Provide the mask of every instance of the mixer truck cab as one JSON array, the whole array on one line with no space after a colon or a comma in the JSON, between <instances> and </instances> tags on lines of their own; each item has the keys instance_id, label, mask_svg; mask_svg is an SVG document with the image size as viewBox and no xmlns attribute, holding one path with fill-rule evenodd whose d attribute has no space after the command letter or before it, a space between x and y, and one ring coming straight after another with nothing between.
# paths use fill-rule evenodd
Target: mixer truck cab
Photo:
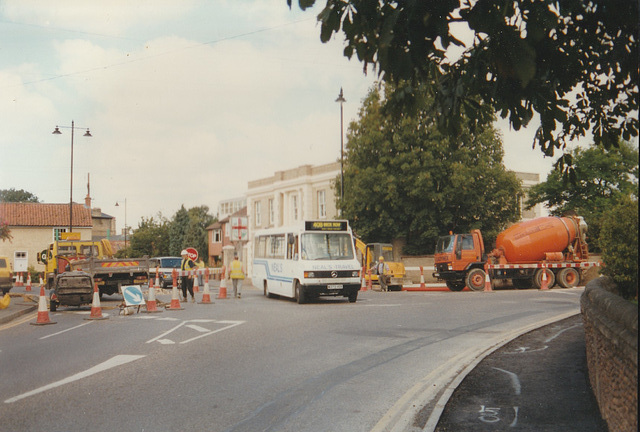
<instances>
[{"instance_id":1,"label":"mixer truck cab","mask_svg":"<svg viewBox=\"0 0 640 432\"><path fill-rule=\"evenodd\" d=\"M473 230L469 233L463 234L452 234L439 237L436 245L435 256L435 270L434 277L444 280L448 288L452 291L461 291L466 285L473 289L480 290L484 288L485 278L484 268L486 257L482 235L480 230Z\"/></svg>"}]
</instances>

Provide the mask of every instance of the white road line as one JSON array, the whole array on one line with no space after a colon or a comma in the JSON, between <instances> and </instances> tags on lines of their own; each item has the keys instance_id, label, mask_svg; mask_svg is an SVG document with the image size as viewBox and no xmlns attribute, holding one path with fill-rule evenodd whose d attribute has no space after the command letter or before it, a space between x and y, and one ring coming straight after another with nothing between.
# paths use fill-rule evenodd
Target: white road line
<instances>
[{"instance_id":1,"label":"white road line","mask_svg":"<svg viewBox=\"0 0 640 432\"><path fill-rule=\"evenodd\" d=\"M210 330L197 325L190 324L185 326L201 333L205 333L210 331Z\"/></svg>"},{"instance_id":2,"label":"white road line","mask_svg":"<svg viewBox=\"0 0 640 432\"><path fill-rule=\"evenodd\" d=\"M78 325L74 327L69 328L58 332L41 337L40 340L55 336L59 335L66 332L70 331L83 326L86 325L91 324L91 321L89 321L89 322Z\"/></svg>"},{"instance_id":3,"label":"white road line","mask_svg":"<svg viewBox=\"0 0 640 432\"><path fill-rule=\"evenodd\" d=\"M182 322L173 328L158 336L146 342L147 343L151 343L163 338L167 335L179 328L183 326L186 322L187 321L184 321Z\"/></svg>"},{"instance_id":4,"label":"white road line","mask_svg":"<svg viewBox=\"0 0 640 432\"><path fill-rule=\"evenodd\" d=\"M20 400L46 391L93 375L98 373L130 362L145 357L145 355L118 355L85 371L76 374L61 380L11 398L4 401L4 403L12 403Z\"/></svg>"},{"instance_id":5,"label":"white road line","mask_svg":"<svg viewBox=\"0 0 640 432\"><path fill-rule=\"evenodd\" d=\"M229 329L242 324L246 322L244 321L237 321L232 324L230 324L225 327L212 331L209 332L184 341L180 342L181 344L185 344L201 338L204 337Z\"/></svg>"},{"instance_id":6,"label":"white road line","mask_svg":"<svg viewBox=\"0 0 640 432\"><path fill-rule=\"evenodd\" d=\"M521 393L521 383L520 383L518 375L514 373L500 368L494 367L492 368L499 371L500 371L506 374L510 377L512 385L513 388L516 395L520 395Z\"/></svg>"}]
</instances>

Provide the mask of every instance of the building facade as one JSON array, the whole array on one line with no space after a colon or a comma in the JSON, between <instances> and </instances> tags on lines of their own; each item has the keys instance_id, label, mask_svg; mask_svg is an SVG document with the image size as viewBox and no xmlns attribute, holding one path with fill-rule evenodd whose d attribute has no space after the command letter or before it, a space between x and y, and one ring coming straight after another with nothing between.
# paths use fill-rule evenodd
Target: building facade
<instances>
[{"instance_id":1,"label":"building facade","mask_svg":"<svg viewBox=\"0 0 640 432\"><path fill-rule=\"evenodd\" d=\"M288 170L276 172L273 176L248 182L247 211L250 232L258 229L290 225L303 220L311 220L336 219L338 215L335 202L334 183L340 172L340 162L336 162L317 166L305 165Z\"/></svg>"},{"instance_id":2,"label":"building facade","mask_svg":"<svg viewBox=\"0 0 640 432\"><path fill-rule=\"evenodd\" d=\"M0 220L7 223L12 237L12 241L0 241L0 255L7 256L12 263L14 272L25 272L31 266L37 271L43 271L45 267L36 260L40 252L47 248L54 241L60 239L61 234L69 231L69 204L17 203L0 203ZM92 231L93 225L91 209L81 204L74 204L72 227L74 233L79 233L82 240L92 240Z\"/></svg>"}]
</instances>

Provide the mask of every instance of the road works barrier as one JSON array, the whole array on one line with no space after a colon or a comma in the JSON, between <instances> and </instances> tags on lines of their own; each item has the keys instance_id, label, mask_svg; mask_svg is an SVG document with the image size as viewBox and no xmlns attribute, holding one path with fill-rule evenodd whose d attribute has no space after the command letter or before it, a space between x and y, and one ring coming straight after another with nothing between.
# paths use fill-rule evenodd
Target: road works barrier
<instances>
[{"instance_id":1,"label":"road works barrier","mask_svg":"<svg viewBox=\"0 0 640 432\"><path fill-rule=\"evenodd\" d=\"M83 319L88 320L101 320L109 318L102 315L100 303L99 291L97 283L94 286L93 299L90 316Z\"/></svg>"},{"instance_id":2,"label":"road works barrier","mask_svg":"<svg viewBox=\"0 0 640 432\"><path fill-rule=\"evenodd\" d=\"M41 286L38 307L37 319L36 322L31 322L30 325L43 325L56 324L56 322L50 320L49 316L49 312L47 306L47 302L45 294L44 286Z\"/></svg>"}]
</instances>

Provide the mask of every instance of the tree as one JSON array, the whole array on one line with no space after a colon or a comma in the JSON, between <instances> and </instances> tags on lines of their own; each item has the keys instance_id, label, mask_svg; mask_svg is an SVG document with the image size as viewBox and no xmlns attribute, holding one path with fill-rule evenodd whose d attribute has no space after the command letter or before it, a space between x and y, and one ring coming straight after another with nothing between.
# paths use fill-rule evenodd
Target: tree
<instances>
[{"instance_id":1,"label":"tree","mask_svg":"<svg viewBox=\"0 0 640 432\"><path fill-rule=\"evenodd\" d=\"M375 86L365 99L359 113L359 120L350 125L346 149L344 201L338 203L345 217L351 220L355 231L367 242L388 242L395 238L406 238L405 253L432 253L438 236L449 231L467 231L473 228L482 228L489 237L494 237L505 224L518 218L517 197L522 191L514 173L507 172L502 164L503 150L499 136L493 128L488 127L472 135L466 126L461 134L454 139L444 135L435 127L434 112L424 110L414 116L406 115L399 119L383 108L385 100L404 88L386 84L384 88L384 98Z\"/></svg>"},{"instance_id":2,"label":"tree","mask_svg":"<svg viewBox=\"0 0 640 432\"><path fill-rule=\"evenodd\" d=\"M535 113L539 114L541 122L534 141L546 155L554 155L554 149L564 149L568 142L591 132L596 145L611 148L622 138L627 141L638 135L638 85L639 81L638 16L638 1L618 0L514 0L499 2L492 0L449 0L427 1L369 0L328 0L318 17L321 41L326 42L342 30L345 38L344 55L350 58L355 55L364 65L365 74L371 64L384 81L397 83L404 79L413 83L412 90L397 96L409 103L423 91L431 91L440 114L441 127L460 133L467 118L482 123L490 118L478 103L477 98L491 106L517 130L529 123ZM464 23L473 34L473 42L467 47L456 36L455 27ZM446 49L452 46L465 47L463 55L454 61L446 56ZM316 0L298 0L302 10L314 5ZM572 164L569 156L558 159L559 168ZM286 0L290 8L293 0Z\"/></svg>"},{"instance_id":3,"label":"tree","mask_svg":"<svg viewBox=\"0 0 640 432\"><path fill-rule=\"evenodd\" d=\"M557 170L552 170L545 181L530 188L527 204L529 208L539 203L543 203L549 209L551 214L559 216L572 212L584 217L589 227L590 246L593 251L600 251L599 236L600 228L607 212L625 198L638 193L638 148L627 142L623 142L606 153L602 147L592 145L585 149L577 148L570 152L575 168L573 181L568 181Z\"/></svg>"},{"instance_id":4,"label":"tree","mask_svg":"<svg viewBox=\"0 0 640 432\"><path fill-rule=\"evenodd\" d=\"M152 257L169 255L170 231L169 221L159 212L157 220L152 217L147 219L143 218L134 232L131 238L131 250L132 256L142 256L147 255Z\"/></svg>"},{"instance_id":5,"label":"tree","mask_svg":"<svg viewBox=\"0 0 640 432\"><path fill-rule=\"evenodd\" d=\"M602 226L601 241L605 266L602 271L616 282L618 290L623 297L630 299L635 298L637 301L638 288L638 202L637 197L625 197L615 206L607 212Z\"/></svg>"},{"instance_id":6,"label":"tree","mask_svg":"<svg viewBox=\"0 0 640 432\"><path fill-rule=\"evenodd\" d=\"M4 189L0 190L0 202L17 202L38 203L39 199L35 195L30 192L21 189L17 191L14 187L9 189Z\"/></svg>"},{"instance_id":7,"label":"tree","mask_svg":"<svg viewBox=\"0 0 640 432\"><path fill-rule=\"evenodd\" d=\"M208 206L204 206L194 207L188 210L182 206L174 216L170 224L170 244L169 249L172 255L180 255L181 250L188 247L194 247L202 258L208 256L208 234L205 228L216 220L209 212Z\"/></svg>"}]
</instances>

